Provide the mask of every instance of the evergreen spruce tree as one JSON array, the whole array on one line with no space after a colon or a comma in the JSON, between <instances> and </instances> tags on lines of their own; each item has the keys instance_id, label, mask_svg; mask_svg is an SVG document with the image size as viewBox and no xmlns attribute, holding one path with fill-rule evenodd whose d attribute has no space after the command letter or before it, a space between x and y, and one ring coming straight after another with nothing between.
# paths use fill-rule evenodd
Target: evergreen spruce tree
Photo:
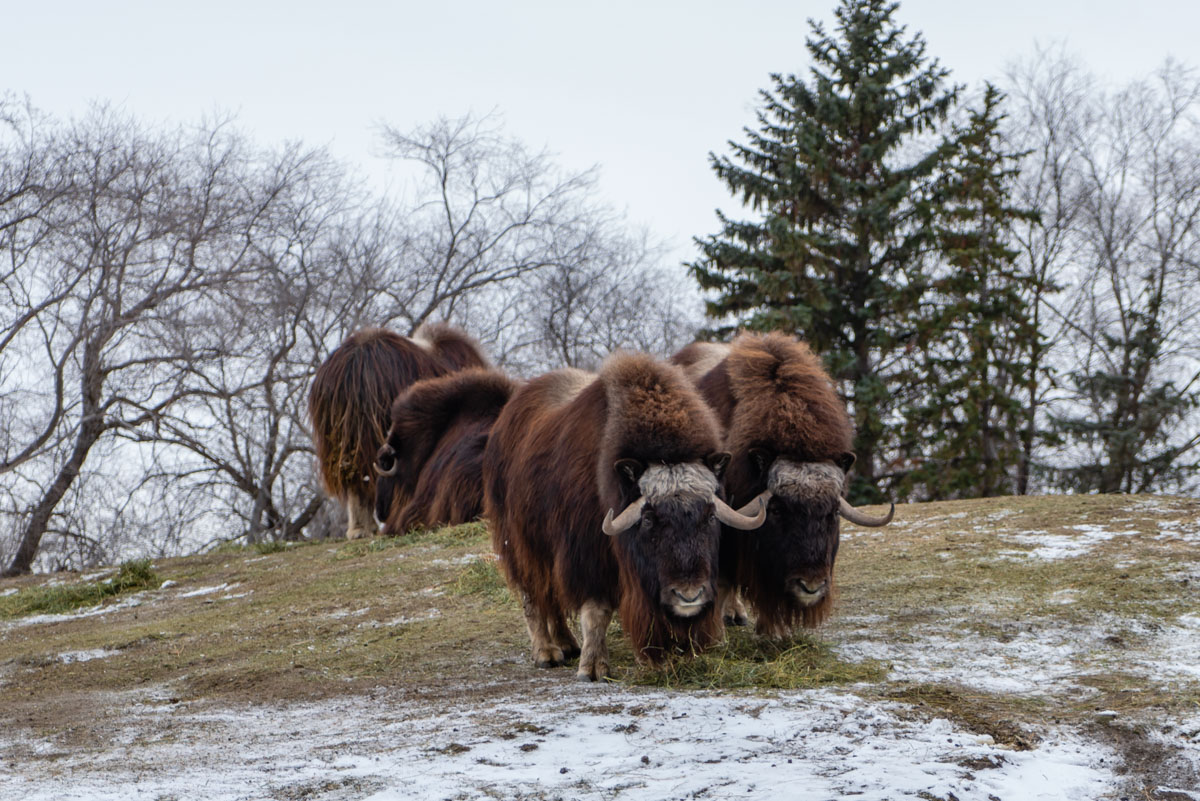
<instances>
[{"instance_id":1,"label":"evergreen spruce tree","mask_svg":"<svg viewBox=\"0 0 1200 801\"><path fill-rule=\"evenodd\" d=\"M1200 441L1200 434L1181 442L1172 440L1177 424L1200 407L1200 390L1194 389L1195 379L1183 387L1167 376L1161 358L1166 343L1160 319L1165 300L1164 285L1152 274L1146 277L1139 299L1146 306L1125 311L1124 328L1098 332L1097 336L1110 355L1107 366L1076 370L1068 376L1083 403L1077 412L1051 416L1054 429L1081 454L1074 465L1057 470L1057 484L1072 492L1140 493L1159 488L1181 487L1200 473L1200 460L1193 452Z\"/></svg>"},{"instance_id":2,"label":"evergreen spruce tree","mask_svg":"<svg viewBox=\"0 0 1200 801\"><path fill-rule=\"evenodd\" d=\"M1018 252L1010 247L1012 225L1019 220L1037 220L1036 212L1014 207L1011 202L1020 154L1005 153L1001 133L1003 94L988 84L980 109L969 112L967 122L946 138L956 154L937 183L930 210L936 248L931 259L938 265L913 276L929 282L915 321L918 345L908 384L916 390L912 404L905 410L901 454L911 467L900 482L900 495L931 499L983 497L1016 492L1023 438L1032 412L1025 400L1031 383L1038 380L1032 359L1041 337L1032 318L1030 299L1039 282L1036 276L1018 267Z\"/></svg>"},{"instance_id":3,"label":"evergreen spruce tree","mask_svg":"<svg viewBox=\"0 0 1200 801\"><path fill-rule=\"evenodd\" d=\"M771 75L774 91L762 91L757 130L746 129L747 144L730 143L733 157L710 157L715 172L735 196L763 215L760 220L738 221L718 212L722 232L697 242L704 256L688 266L703 288L719 292L707 307L710 315L725 323L714 330L723 335L738 326L791 331L808 340L843 386L856 426L856 478L850 494L854 503L882 500L881 483L888 478L880 462L898 404L895 385L897 353L912 342L911 313L920 297L909 273L932 243L925 211L931 183L949 156L944 144L926 142L955 103L958 88L947 85L948 72L925 58L925 42L919 34L911 37L892 19L898 4L884 0L843 0L836 9L836 35L828 35L821 24L810 21L812 32L806 43L812 62L807 83L796 76Z\"/></svg>"}]
</instances>

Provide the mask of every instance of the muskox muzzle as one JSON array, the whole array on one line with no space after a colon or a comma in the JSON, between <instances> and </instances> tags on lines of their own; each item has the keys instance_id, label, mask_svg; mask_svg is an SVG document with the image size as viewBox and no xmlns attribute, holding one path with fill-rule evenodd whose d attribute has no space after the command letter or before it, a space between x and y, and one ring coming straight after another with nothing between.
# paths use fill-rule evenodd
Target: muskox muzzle
<instances>
[{"instance_id":1,"label":"muskox muzzle","mask_svg":"<svg viewBox=\"0 0 1200 801\"><path fill-rule=\"evenodd\" d=\"M679 617L691 617L700 613L713 599L713 594L708 584L676 584L663 589L660 599L661 604L669 609Z\"/></svg>"}]
</instances>

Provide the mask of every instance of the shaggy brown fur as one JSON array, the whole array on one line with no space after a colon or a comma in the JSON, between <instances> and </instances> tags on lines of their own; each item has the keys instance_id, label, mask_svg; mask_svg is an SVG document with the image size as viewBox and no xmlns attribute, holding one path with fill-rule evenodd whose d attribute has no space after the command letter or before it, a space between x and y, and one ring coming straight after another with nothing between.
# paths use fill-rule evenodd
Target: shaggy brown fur
<instances>
[{"instance_id":1,"label":"shaggy brown fur","mask_svg":"<svg viewBox=\"0 0 1200 801\"><path fill-rule=\"evenodd\" d=\"M415 527L460 524L474 519L482 513L482 456L491 427L518 384L498 371L474 368L416 382L397 399L392 408L392 424L385 443L380 449L378 463L382 469L396 468L393 476L381 478L376 500L376 516L384 522L384 534L402 534Z\"/></svg>"},{"instance_id":2,"label":"shaggy brown fur","mask_svg":"<svg viewBox=\"0 0 1200 801\"><path fill-rule=\"evenodd\" d=\"M373 533L374 523L371 513L375 492L372 467L387 430L391 405L400 392L420 378L435 377L468 366L487 367L487 361L477 343L466 334L442 323L422 327L411 340L383 328L366 328L352 334L334 350L316 372L309 396L309 411L321 481L328 494L346 505L351 516L347 537Z\"/></svg>"},{"instance_id":3,"label":"shaggy brown fur","mask_svg":"<svg viewBox=\"0 0 1200 801\"><path fill-rule=\"evenodd\" d=\"M680 370L643 355L616 355L607 360L598 376L584 386L578 371L560 371L534 379L516 393L495 424L484 455L485 513L491 523L494 548L513 588L524 596L535 661L544 666L560 664L578 649L566 628L565 616L584 609L585 649L579 672L580 678L598 679L607 672L607 650L601 644L606 617L616 608L639 656L652 661L710 644L721 634L714 606L719 525L712 516L711 498L695 497L685 489L645 508L641 523L611 538L603 533L601 524L607 510L618 512L645 494L638 482L649 467L687 463L710 476L706 492L717 485L710 464L722 465L716 420ZM674 614L663 599L675 586L702 587L709 600L701 612L687 618ZM600 655L589 654L588 630L602 632Z\"/></svg>"},{"instance_id":4,"label":"shaggy brown fur","mask_svg":"<svg viewBox=\"0 0 1200 801\"><path fill-rule=\"evenodd\" d=\"M721 422L725 433L724 444L733 456L725 478L725 489L732 505L745 504L766 489L771 477L788 491L771 499L766 525L753 532L725 529L721 553L723 577L740 588L756 611L758 632L781 637L797 625L816 626L831 613L834 593L833 570L839 538L838 498L842 488L825 480L787 481L797 473L791 467L823 462L840 475L852 462L853 427L844 405L819 360L804 343L779 333L763 335L744 333L729 346L691 345L679 352L671 361L684 365ZM801 581L812 587L824 582L826 595L818 602L807 606L799 602L795 591ZM724 358L715 362L716 348L724 348Z\"/></svg>"}]
</instances>

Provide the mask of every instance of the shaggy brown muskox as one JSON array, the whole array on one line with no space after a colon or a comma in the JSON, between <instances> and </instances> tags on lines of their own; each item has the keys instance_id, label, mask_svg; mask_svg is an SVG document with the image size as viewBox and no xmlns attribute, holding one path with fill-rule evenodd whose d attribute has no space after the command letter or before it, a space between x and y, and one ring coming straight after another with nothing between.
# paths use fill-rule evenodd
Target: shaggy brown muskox
<instances>
[{"instance_id":1,"label":"shaggy brown muskox","mask_svg":"<svg viewBox=\"0 0 1200 801\"><path fill-rule=\"evenodd\" d=\"M518 384L495 370L469 369L436 378L420 380L407 389L394 403L391 414L392 425L378 454L376 467L380 477L376 500L376 515L383 523L384 534L402 534L414 527L466 523L482 513L482 457L491 427Z\"/></svg>"},{"instance_id":2,"label":"shaggy brown muskox","mask_svg":"<svg viewBox=\"0 0 1200 801\"><path fill-rule=\"evenodd\" d=\"M388 427L391 405L399 394L418 379L439 376L468 367L487 367L487 361L477 343L462 331L445 324L427 324L410 339L381 328L365 328L354 333L341 343L317 370L309 395L309 410L320 475L325 490L348 509L347 539L374 534L376 526L372 513L375 491L372 468Z\"/></svg>"},{"instance_id":3,"label":"shaggy brown muskox","mask_svg":"<svg viewBox=\"0 0 1200 801\"><path fill-rule=\"evenodd\" d=\"M732 458L724 479L727 496L733 504L759 497L768 499L766 523L751 534L725 530L721 554L724 579L740 589L757 613L757 630L761 635L784 636L798 624L814 627L831 612L834 588L834 567L839 541L841 516L861 525L880 526L890 522L892 513L876 519L854 509L844 499L845 472L853 465L853 427L843 404L819 360L805 344L778 332L766 335L742 334L730 345L698 343L686 347L671 359L684 367L720 420L725 432L724 443Z\"/></svg>"},{"instance_id":4,"label":"shaggy brown muskox","mask_svg":"<svg viewBox=\"0 0 1200 801\"><path fill-rule=\"evenodd\" d=\"M748 528L762 521L730 508L720 499L719 476L729 457L720 451L716 419L679 369L643 355L619 354L606 360L598 376L576 370L561 370L532 380L514 395L493 427L484 458L485 511L492 528L492 543L514 591L521 592L536 665L553 667L580 652L565 617L579 610L583 644L577 677L593 681L609 674L605 632L616 608L639 657L653 661L710 644L722 631L715 604L720 521Z\"/></svg>"}]
</instances>

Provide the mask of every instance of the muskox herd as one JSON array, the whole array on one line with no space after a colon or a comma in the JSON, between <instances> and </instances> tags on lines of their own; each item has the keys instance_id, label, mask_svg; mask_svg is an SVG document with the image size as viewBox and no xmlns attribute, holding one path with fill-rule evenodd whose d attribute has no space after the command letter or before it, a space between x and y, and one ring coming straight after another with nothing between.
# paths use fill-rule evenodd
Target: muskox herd
<instances>
[{"instance_id":1,"label":"muskox herd","mask_svg":"<svg viewBox=\"0 0 1200 801\"><path fill-rule=\"evenodd\" d=\"M348 538L486 518L501 568L523 607L536 665L549 668L579 657L578 678L597 681L610 673L605 631L616 613L639 658L651 662L702 649L721 638L725 622L746 623L741 598L750 604L760 635L778 637L825 620L831 610L841 517L864 526L886 526L893 512L875 518L852 508L844 498L847 472L853 464L852 425L828 375L807 345L783 334L742 334L730 344L693 343L666 361L635 352L610 355L597 373L568 368L520 382L493 368L477 342L451 326L433 324L408 339L382 329L365 329L349 337L318 370L310 395L310 414L323 485L348 509ZM582 646L567 621L577 614Z\"/></svg>"}]
</instances>

